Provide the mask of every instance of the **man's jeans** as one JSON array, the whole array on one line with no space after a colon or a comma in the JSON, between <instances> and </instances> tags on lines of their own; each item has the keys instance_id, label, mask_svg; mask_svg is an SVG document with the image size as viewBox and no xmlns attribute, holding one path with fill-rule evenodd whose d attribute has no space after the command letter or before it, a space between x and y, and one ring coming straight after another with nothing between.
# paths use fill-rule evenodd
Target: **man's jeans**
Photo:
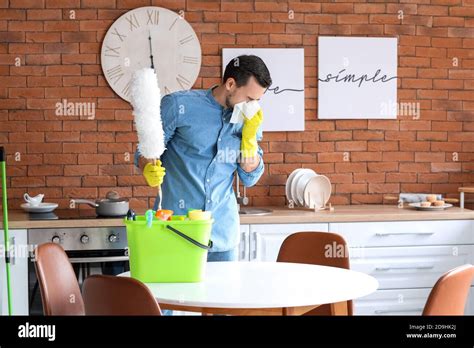
<instances>
[{"instance_id":1,"label":"man's jeans","mask_svg":"<svg viewBox=\"0 0 474 348\"><path fill-rule=\"evenodd\" d=\"M212 252L208 253L207 261L209 262L228 261L237 261L238 253L238 248L234 248L234 249L228 251L220 252Z\"/></svg>"},{"instance_id":2,"label":"man's jeans","mask_svg":"<svg viewBox=\"0 0 474 348\"><path fill-rule=\"evenodd\" d=\"M209 252L208 255L207 260L208 262L229 261L237 261L238 259L238 247L228 251L220 252ZM169 315L173 315L173 311L171 310L162 310L162 315L169 316Z\"/></svg>"}]
</instances>

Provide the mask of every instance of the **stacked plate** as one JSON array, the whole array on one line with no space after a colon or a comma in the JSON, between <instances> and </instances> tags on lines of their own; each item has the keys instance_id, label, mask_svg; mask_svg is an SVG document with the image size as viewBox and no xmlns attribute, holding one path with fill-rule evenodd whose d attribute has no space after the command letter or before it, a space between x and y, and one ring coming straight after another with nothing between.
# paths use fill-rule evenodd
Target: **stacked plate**
<instances>
[{"instance_id":1,"label":"stacked plate","mask_svg":"<svg viewBox=\"0 0 474 348\"><path fill-rule=\"evenodd\" d=\"M331 184L329 179L323 175L319 175L310 169L300 168L291 173L286 182L286 196L290 204L294 204L296 206L301 206L313 209L323 208L329 200L331 193Z\"/></svg>"}]
</instances>

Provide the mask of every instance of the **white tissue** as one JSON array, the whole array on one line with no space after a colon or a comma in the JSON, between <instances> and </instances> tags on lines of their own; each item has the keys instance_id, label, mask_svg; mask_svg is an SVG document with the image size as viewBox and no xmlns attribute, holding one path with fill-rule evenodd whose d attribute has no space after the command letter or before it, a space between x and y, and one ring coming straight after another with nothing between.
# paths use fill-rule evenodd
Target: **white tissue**
<instances>
[{"instance_id":1,"label":"white tissue","mask_svg":"<svg viewBox=\"0 0 474 348\"><path fill-rule=\"evenodd\" d=\"M254 101L246 102L242 102L234 105L233 112L231 118L229 122L232 123L239 123L244 121L244 117L247 119L251 119L261 108L257 100L252 100Z\"/></svg>"},{"instance_id":2,"label":"white tissue","mask_svg":"<svg viewBox=\"0 0 474 348\"><path fill-rule=\"evenodd\" d=\"M156 75L153 69L149 68L144 68L136 71L133 75L130 88L131 96L131 102L133 109L133 113L138 136L138 149L141 155L148 159L159 159L165 150L164 141L164 134L162 124L160 108L161 104L161 95Z\"/></svg>"}]
</instances>

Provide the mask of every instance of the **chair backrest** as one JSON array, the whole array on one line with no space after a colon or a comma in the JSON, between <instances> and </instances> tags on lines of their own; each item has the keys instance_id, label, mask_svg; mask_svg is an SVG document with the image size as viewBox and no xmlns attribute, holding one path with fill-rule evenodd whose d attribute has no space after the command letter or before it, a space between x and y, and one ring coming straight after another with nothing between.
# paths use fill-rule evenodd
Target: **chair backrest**
<instances>
[{"instance_id":1,"label":"chair backrest","mask_svg":"<svg viewBox=\"0 0 474 348\"><path fill-rule=\"evenodd\" d=\"M35 267L41 293L44 315L85 315L84 305L76 275L67 255L61 246L54 243L46 243L38 246L35 250Z\"/></svg>"},{"instance_id":2,"label":"chair backrest","mask_svg":"<svg viewBox=\"0 0 474 348\"><path fill-rule=\"evenodd\" d=\"M303 263L310 264L327 266L350 269L348 250L347 244L343 237L335 233L323 232L296 232L286 238L280 248L279 253L277 258L277 262ZM330 305L322 305L305 314L309 315L331 315ZM348 314L353 315L353 306L352 301L348 301Z\"/></svg>"},{"instance_id":3,"label":"chair backrest","mask_svg":"<svg viewBox=\"0 0 474 348\"><path fill-rule=\"evenodd\" d=\"M292 234L286 238L280 248L277 260L279 262L285 262L302 263L329 266L349 269L349 260L347 244L343 237L335 233L323 232L298 232Z\"/></svg>"},{"instance_id":4,"label":"chair backrest","mask_svg":"<svg viewBox=\"0 0 474 348\"><path fill-rule=\"evenodd\" d=\"M83 295L86 315L161 315L160 307L151 291L141 282L133 278L101 275L93 275L86 279L83 286Z\"/></svg>"},{"instance_id":5,"label":"chair backrest","mask_svg":"<svg viewBox=\"0 0 474 348\"><path fill-rule=\"evenodd\" d=\"M423 315L463 315L469 292L474 275L474 266L467 264L449 271L440 277L431 291L423 311Z\"/></svg>"}]
</instances>

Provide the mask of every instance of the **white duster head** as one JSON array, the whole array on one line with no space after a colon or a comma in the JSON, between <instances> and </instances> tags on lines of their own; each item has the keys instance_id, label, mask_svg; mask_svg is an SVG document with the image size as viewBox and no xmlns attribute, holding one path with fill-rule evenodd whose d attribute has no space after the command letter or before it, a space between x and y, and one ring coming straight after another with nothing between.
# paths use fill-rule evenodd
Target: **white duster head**
<instances>
[{"instance_id":1,"label":"white duster head","mask_svg":"<svg viewBox=\"0 0 474 348\"><path fill-rule=\"evenodd\" d=\"M148 159L159 159L165 150L164 141L164 134L162 124L160 108L161 102L161 95L156 75L153 69L149 68L143 68L134 72L130 86L131 102L133 109L133 113L138 136L138 149L141 155Z\"/></svg>"}]
</instances>

